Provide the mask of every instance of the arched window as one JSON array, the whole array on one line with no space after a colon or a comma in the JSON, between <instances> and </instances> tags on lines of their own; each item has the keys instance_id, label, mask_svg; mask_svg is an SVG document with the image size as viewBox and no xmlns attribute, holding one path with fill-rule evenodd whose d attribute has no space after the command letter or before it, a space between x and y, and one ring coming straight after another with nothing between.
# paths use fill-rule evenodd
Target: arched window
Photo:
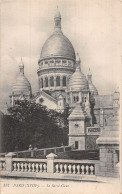
<instances>
[{"instance_id":1,"label":"arched window","mask_svg":"<svg viewBox=\"0 0 122 194\"><path fill-rule=\"evenodd\" d=\"M82 97L82 102L84 102L84 97Z\"/></svg>"},{"instance_id":2,"label":"arched window","mask_svg":"<svg viewBox=\"0 0 122 194\"><path fill-rule=\"evenodd\" d=\"M45 77L45 87L48 87L48 79L49 78Z\"/></svg>"},{"instance_id":3,"label":"arched window","mask_svg":"<svg viewBox=\"0 0 122 194\"><path fill-rule=\"evenodd\" d=\"M41 88L41 79L39 79L39 88Z\"/></svg>"},{"instance_id":4,"label":"arched window","mask_svg":"<svg viewBox=\"0 0 122 194\"><path fill-rule=\"evenodd\" d=\"M76 97L77 101L79 101L79 97L78 96Z\"/></svg>"},{"instance_id":5,"label":"arched window","mask_svg":"<svg viewBox=\"0 0 122 194\"><path fill-rule=\"evenodd\" d=\"M54 85L54 77L52 75L50 78L50 86L53 87Z\"/></svg>"},{"instance_id":6,"label":"arched window","mask_svg":"<svg viewBox=\"0 0 122 194\"><path fill-rule=\"evenodd\" d=\"M56 86L60 86L60 76L57 76L56 79Z\"/></svg>"},{"instance_id":7,"label":"arched window","mask_svg":"<svg viewBox=\"0 0 122 194\"><path fill-rule=\"evenodd\" d=\"M76 97L74 95L74 103L76 101Z\"/></svg>"},{"instance_id":8,"label":"arched window","mask_svg":"<svg viewBox=\"0 0 122 194\"><path fill-rule=\"evenodd\" d=\"M86 96L85 98L85 103L86 101Z\"/></svg>"},{"instance_id":9,"label":"arched window","mask_svg":"<svg viewBox=\"0 0 122 194\"><path fill-rule=\"evenodd\" d=\"M41 78L41 88L43 88L43 78Z\"/></svg>"},{"instance_id":10,"label":"arched window","mask_svg":"<svg viewBox=\"0 0 122 194\"><path fill-rule=\"evenodd\" d=\"M107 126L107 122L105 118L105 126Z\"/></svg>"},{"instance_id":11,"label":"arched window","mask_svg":"<svg viewBox=\"0 0 122 194\"><path fill-rule=\"evenodd\" d=\"M66 86L66 77L64 75L63 80L63 86Z\"/></svg>"}]
</instances>

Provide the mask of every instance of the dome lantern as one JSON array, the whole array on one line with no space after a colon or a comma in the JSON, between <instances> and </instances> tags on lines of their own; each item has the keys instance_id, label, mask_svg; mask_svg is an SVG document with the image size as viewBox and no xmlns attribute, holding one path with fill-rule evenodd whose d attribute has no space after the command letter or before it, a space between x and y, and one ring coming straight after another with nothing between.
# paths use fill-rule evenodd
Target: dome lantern
<instances>
[{"instance_id":1,"label":"dome lantern","mask_svg":"<svg viewBox=\"0 0 122 194\"><path fill-rule=\"evenodd\" d=\"M21 61L19 65L20 73L21 74L25 75L24 74L24 64L22 59L21 57Z\"/></svg>"},{"instance_id":2,"label":"dome lantern","mask_svg":"<svg viewBox=\"0 0 122 194\"><path fill-rule=\"evenodd\" d=\"M58 9L58 5L57 8L54 18L55 26L54 25L55 31L61 31L61 15Z\"/></svg>"},{"instance_id":3,"label":"dome lantern","mask_svg":"<svg viewBox=\"0 0 122 194\"><path fill-rule=\"evenodd\" d=\"M92 75L89 67L89 72L87 76L88 80L89 88L90 92L95 95L98 95L98 92L96 88L92 82Z\"/></svg>"},{"instance_id":4,"label":"dome lantern","mask_svg":"<svg viewBox=\"0 0 122 194\"><path fill-rule=\"evenodd\" d=\"M91 83L92 83L92 75L89 67L89 72L87 76L88 78L88 82Z\"/></svg>"}]
</instances>

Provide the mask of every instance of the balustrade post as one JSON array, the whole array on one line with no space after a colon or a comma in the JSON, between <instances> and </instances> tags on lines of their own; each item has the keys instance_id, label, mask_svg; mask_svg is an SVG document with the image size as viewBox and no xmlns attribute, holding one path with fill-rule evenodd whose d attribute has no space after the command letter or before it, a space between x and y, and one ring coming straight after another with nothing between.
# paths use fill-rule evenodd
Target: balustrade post
<instances>
[{"instance_id":1,"label":"balustrade post","mask_svg":"<svg viewBox=\"0 0 122 194\"><path fill-rule=\"evenodd\" d=\"M54 76L54 88L56 88L56 76Z\"/></svg>"},{"instance_id":2,"label":"balustrade post","mask_svg":"<svg viewBox=\"0 0 122 194\"><path fill-rule=\"evenodd\" d=\"M44 149L44 155L46 155L46 149Z\"/></svg>"},{"instance_id":3,"label":"balustrade post","mask_svg":"<svg viewBox=\"0 0 122 194\"><path fill-rule=\"evenodd\" d=\"M54 159L58 156L53 153L51 153L46 156L47 160L47 172L50 173L54 173L55 169L54 164Z\"/></svg>"},{"instance_id":4,"label":"balustrade post","mask_svg":"<svg viewBox=\"0 0 122 194\"><path fill-rule=\"evenodd\" d=\"M54 151L55 155L57 151L55 147Z\"/></svg>"},{"instance_id":5,"label":"balustrade post","mask_svg":"<svg viewBox=\"0 0 122 194\"><path fill-rule=\"evenodd\" d=\"M64 148L64 153L65 151L65 146Z\"/></svg>"},{"instance_id":6,"label":"balustrade post","mask_svg":"<svg viewBox=\"0 0 122 194\"><path fill-rule=\"evenodd\" d=\"M31 151L31 157L34 157L34 151Z\"/></svg>"},{"instance_id":7,"label":"balustrade post","mask_svg":"<svg viewBox=\"0 0 122 194\"><path fill-rule=\"evenodd\" d=\"M12 157L16 155L17 154L15 154L11 152L9 152L9 153L5 155L6 167L6 171L11 172L13 167L12 166Z\"/></svg>"},{"instance_id":8,"label":"balustrade post","mask_svg":"<svg viewBox=\"0 0 122 194\"><path fill-rule=\"evenodd\" d=\"M99 176L100 172L100 161L99 161L95 163L95 170L94 168L95 172L95 175L98 176Z\"/></svg>"}]
</instances>

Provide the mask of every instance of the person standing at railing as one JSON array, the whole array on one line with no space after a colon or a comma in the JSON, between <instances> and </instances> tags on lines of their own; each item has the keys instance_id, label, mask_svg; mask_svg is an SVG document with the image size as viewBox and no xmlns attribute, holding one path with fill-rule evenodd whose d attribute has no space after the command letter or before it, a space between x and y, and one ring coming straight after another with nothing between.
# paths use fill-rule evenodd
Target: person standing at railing
<instances>
[{"instance_id":1,"label":"person standing at railing","mask_svg":"<svg viewBox=\"0 0 122 194\"><path fill-rule=\"evenodd\" d=\"M30 144L29 146L29 150L32 150L32 146Z\"/></svg>"}]
</instances>

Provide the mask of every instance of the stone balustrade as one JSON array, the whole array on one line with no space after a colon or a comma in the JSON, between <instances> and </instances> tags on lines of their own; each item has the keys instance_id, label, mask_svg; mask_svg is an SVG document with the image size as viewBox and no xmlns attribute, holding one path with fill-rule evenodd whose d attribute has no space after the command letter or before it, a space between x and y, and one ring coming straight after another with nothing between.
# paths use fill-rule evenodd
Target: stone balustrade
<instances>
[{"instance_id":1,"label":"stone balustrade","mask_svg":"<svg viewBox=\"0 0 122 194\"><path fill-rule=\"evenodd\" d=\"M47 60L48 59L41 61L39 61L39 70L38 71L41 69L47 69L48 66L48 69L54 67L62 67L71 68L75 69L75 65L73 60L63 59L51 59Z\"/></svg>"},{"instance_id":2,"label":"stone balustrade","mask_svg":"<svg viewBox=\"0 0 122 194\"><path fill-rule=\"evenodd\" d=\"M47 161L43 159L41 161L39 160L30 160L32 161L28 160L24 159L25 160L20 159L22 160L14 159L12 162L12 171L18 172L22 171L20 172L34 172L38 173L47 172Z\"/></svg>"},{"instance_id":3,"label":"stone balustrade","mask_svg":"<svg viewBox=\"0 0 122 194\"><path fill-rule=\"evenodd\" d=\"M75 174L80 175L78 174L85 175L95 175L95 166L94 162L96 161L90 161L86 160L86 161L67 160L63 161L65 160L60 160L60 162L55 161L55 173L68 174Z\"/></svg>"},{"instance_id":4,"label":"stone balustrade","mask_svg":"<svg viewBox=\"0 0 122 194\"><path fill-rule=\"evenodd\" d=\"M57 155L56 156L53 152L47 155L47 159L25 158L15 158L15 154L13 153L7 153L5 157L0 159L1 165L0 164L1 170L1 176L18 177L31 177L46 178L69 179L76 180L80 180L84 178L82 177L93 177L90 179L97 177L95 176L96 168L98 168L98 161L92 160L72 160L60 159L56 159Z\"/></svg>"},{"instance_id":5,"label":"stone balustrade","mask_svg":"<svg viewBox=\"0 0 122 194\"><path fill-rule=\"evenodd\" d=\"M2 171L6 170L6 165L5 158L1 158L3 159L0 159L0 171Z\"/></svg>"}]
</instances>

